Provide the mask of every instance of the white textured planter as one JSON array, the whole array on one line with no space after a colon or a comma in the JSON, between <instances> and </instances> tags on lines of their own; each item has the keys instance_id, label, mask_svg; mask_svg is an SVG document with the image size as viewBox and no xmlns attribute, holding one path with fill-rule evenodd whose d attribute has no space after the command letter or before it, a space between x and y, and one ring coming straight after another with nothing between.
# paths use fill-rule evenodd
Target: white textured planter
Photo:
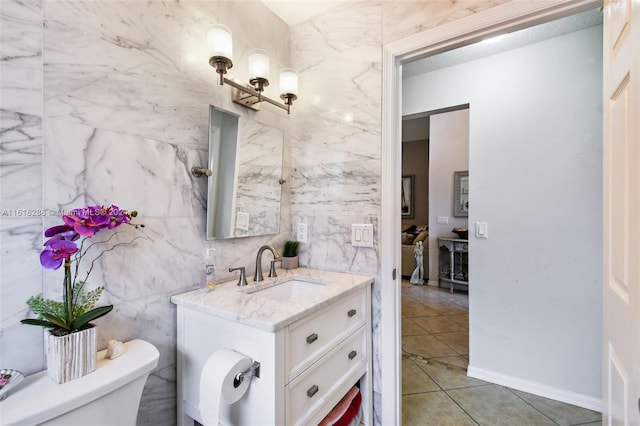
<instances>
[{"instance_id":1,"label":"white textured planter","mask_svg":"<svg viewBox=\"0 0 640 426\"><path fill-rule=\"evenodd\" d=\"M94 371L96 367L96 359L97 355L96 344L96 329L94 325L89 328L63 336L57 336L53 335L49 332L45 333L46 342L47 364L48 376L57 383L63 383L83 376Z\"/></svg>"},{"instance_id":2,"label":"white textured planter","mask_svg":"<svg viewBox=\"0 0 640 426\"><path fill-rule=\"evenodd\" d=\"M299 264L298 260L298 256L293 256L295 257L282 257L282 269L289 270L298 268Z\"/></svg>"}]
</instances>

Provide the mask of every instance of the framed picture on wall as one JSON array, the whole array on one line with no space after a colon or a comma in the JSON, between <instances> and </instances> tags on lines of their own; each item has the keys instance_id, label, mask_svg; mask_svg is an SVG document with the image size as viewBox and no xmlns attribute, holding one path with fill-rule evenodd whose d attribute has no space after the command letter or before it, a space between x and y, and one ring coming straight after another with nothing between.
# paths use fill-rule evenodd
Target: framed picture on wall
<instances>
[{"instance_id":1,"label":"framed picture on wall","mask_svg":"<svg viewBox=\"0 0 640 426\"><path fill-rule=\"evenodd\" d=\"M454 217L468 217L469 207L469 175L468 171L458 171L454 173Z\"/></svg>"},{"instance_id":2,"label":"framed picture on wall","mask_svg":"<svg viewBox=\"0 0 640 426\"><path fill-rule=\"evenodd\" d=\"M414 218L415 212L415 204L414 200L415 194L414 185L415 175L403 175L402 178L401 201L401 218Z\"/></svg>"}]
</instances>

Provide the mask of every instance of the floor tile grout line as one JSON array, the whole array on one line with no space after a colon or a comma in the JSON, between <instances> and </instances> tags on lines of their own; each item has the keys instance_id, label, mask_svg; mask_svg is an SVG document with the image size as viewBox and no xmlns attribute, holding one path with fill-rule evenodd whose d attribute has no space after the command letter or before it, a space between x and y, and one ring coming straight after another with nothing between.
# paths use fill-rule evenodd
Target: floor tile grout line
<instances>
[{"instance_id":1,"label":"floor tile grout line","mask_svg":"<svg viewBox=\"0 0 640 426\"><path fill-rule=\"evenodd\" d=\"M480 422L477 420L468 412L446 391L444 391L444 392L448 398L466 414L472 421L478 425L480 425Z\"/></svg>"},{"instance_id":2,"label":"floor tile grout line","mask_svg":"<svg viewBox=\"0 0 640 426\"><path fill-rule=\"evenodd\" d=\"M427 372L422 369L415 360L411 359L412 362L419 368L421 372L431 380L440 390L444 392L445 390L438 382L434 380L434 378L430 376Z\"/></svg>"},{"instance_id":3,"label":"floor tile grout line","mask_svg":"<svg viewBox=\"0 0 640 426\"><path fill-rule=\"evenodd\" d=\"M442 392L446 392L442 389L436 389L438 390L427 391L417 392L407 393L403 393L402 396L416 395L427 394Z\"/></svg>"},{"instance_id":4,"label":"floor tile grout line","mask_svg":"<svg viewBox=\"0 0 640 426\"><path fill-rule=\"evenodd\" d=\"M553 424L559 426L559 424L544 413L538 409L533 405L521 397L510 388L505 386L502 386L506 389L511 393L531 407L546 418L550 420Z\"/></svg>"}]
</instances>

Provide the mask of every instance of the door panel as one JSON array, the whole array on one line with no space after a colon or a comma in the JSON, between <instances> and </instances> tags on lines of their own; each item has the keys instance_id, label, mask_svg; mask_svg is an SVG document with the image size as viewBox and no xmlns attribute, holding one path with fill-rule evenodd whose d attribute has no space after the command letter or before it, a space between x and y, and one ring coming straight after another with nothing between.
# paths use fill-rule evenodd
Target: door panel
<instances>
[{"instance_id":1,"label":"door panel","mask_svg":"<svg viewBox=\"0 0 640 426\"><path fill-rule=\"evenodd\" d=\"M626 254L629 243L629 221L633 219L628 215L630 171L629 164L631 145L628 136L629 79L625 78L621 85L616 91L609 102L609 137L611 153L611 176L608 189L611 195L611 209L610 213L611 223L611 272L612 276L609 284L625 304L629 302L628 275L629 260Z\"/></svg>"},{"instance_id":2,"label":"door panel","mask_svg":"<svg viewBox=\"0 0 640 426\"><path fill-rule=\"evenodd\" d=\"M640 66L639 61L640 37L638 29L640 22L640 2L631 0L605 1L604 30L604 136L603 199L604 203L603 246L604 285L603 290L603 423L609 425L640 426L640 416L638 402L640 395L640 190L640 135L638 124L640 120Z\"/></svg>"},{"instance_id":3,"label":"door panel","mask_svg":"<svg viewBox=\"0 0 640 426\"><path fill-rule=\"evenodd\" d=\"M615 52L622 42L622 38L629 28L630 24L632 7L631 4L631 0L622 0L620 1L613 1L607 6L610 8L609 15L609 37L610 43L608 46L611 51Z\"/></svg>"}]
</instances>

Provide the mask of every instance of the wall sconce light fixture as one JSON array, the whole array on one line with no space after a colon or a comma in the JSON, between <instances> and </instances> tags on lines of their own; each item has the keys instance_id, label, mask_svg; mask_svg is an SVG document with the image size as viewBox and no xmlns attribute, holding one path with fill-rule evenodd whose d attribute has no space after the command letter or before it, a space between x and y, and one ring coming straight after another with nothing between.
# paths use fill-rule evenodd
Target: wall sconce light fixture
<instances>
[{"instance_id":1,"label":"wall sconce light fixture","mask_svg":"<svg viewBox=\"0 0 640 426\"><path fill-rule=\"evenodd\" d=\"M221 24L216 24L207 32L207 40L209 52L209 63L219 75L219 85L228 84L234 88L233 101L247 107L258 110L261 102L265 101L284 110L289 114L292 103L297 99L298 85L298 75L295 70L288 68L282 69L280 73L280 98L285 102L281 103L262 94L264 90L269 84L270 72L270 61L265 51L260 49L252 49L249 53L248 62L250 81L250 85L245 86L236 81L228 79L224 76L233 65L232 58L233 53L231 32L229 28Z\"/></svg>"}]
</instances>

